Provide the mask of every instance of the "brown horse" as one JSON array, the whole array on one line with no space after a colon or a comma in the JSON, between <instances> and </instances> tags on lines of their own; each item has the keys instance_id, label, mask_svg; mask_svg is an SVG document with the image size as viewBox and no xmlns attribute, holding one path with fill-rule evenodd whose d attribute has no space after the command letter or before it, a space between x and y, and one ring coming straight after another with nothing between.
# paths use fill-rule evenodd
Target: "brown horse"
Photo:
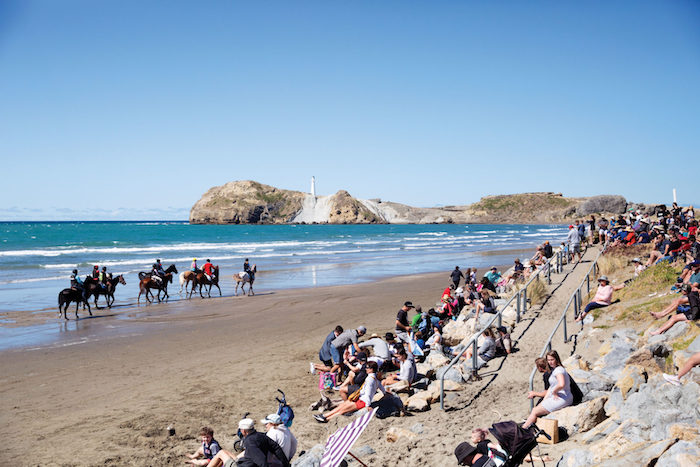
<instances>
[{"instance_id":1,"label":"brown horse","mask_svg":"<svg viewBox=\"0 0 700 467\"><path fill-rule=\"evenodd\" d=\"M187 291L190 282L194 282L196 278L196 272L189 270L188 271L184 271L179 275L180 289L178 293L182 293L184 287L186 295Z\"/></svg>"},{"instance_id":2,"label":"brown horse","mask_svg":"<svg viewBox=\"0 0 700 467\"><path fill-rule=\"evenodd\" d=\"M235 280L236 284L234 295L238 296L237 295L237 290L240 284L243 293L245 293L244 286L247 282L249 284L249 288L248 295L254 295L253 288L253 284L257 270L256 265L252 266L251 273L237 274L232 275L234 280Z\"/></svg>"},{"instance_id":3,"label":"brown horse","mask_svg":"<svg viewBox=\"0 0 700 467\"><path fill-rule=\"evenodd\" d=\"M174 264L167 268L164 276L161 282L149 276L145 276L140 280L139 287L140 290L137 299L137 303L140 303L140 296L145 293L146 301L150 303L153 301L148 296L153 296L151 290L154 289L158 290L157 298L159 303L161 300L161 290L164 294L163 300L167 300L168 296L167 289L168 283L172 283L173 279L173 273L177 274L177 270Z\"/></svg>"},{"instance_id":4,"label":"brown horse","mask_svg":"<svg viewBox=\"0 0 700 467\"><path fill-rule=\"evenodd\" d=\"M86 289L86 295L88 299L90 295L94 295L94 301L96 309L100 309L97 303L98 298L100 295L104 295L107 302L108 309L109 307L110 309L114 301L114 294L117 284L127 285L122 273L116 277L112 278L110 273L105 289L94 279L86 279L84 286Z\"/></svg>"},{"instance_id":5,"label":"brown horse","mask_svg":"<svg viewBox=\"0 0 700 467\"><path fill-rule=\"evenodd\" d=\"M208 295L209 299L211 296L210 294L212 286L216 286L219 291L221 297L221 291L218 284L219 280L219 266L214 266L211 280L209 280L203 271L199 271L196 275L193 285L189 295L190 298L194 290L197 285L199 286L200 297L203 298L202 290L203 286L208 286Z\"/></svg>"}]
</instances>

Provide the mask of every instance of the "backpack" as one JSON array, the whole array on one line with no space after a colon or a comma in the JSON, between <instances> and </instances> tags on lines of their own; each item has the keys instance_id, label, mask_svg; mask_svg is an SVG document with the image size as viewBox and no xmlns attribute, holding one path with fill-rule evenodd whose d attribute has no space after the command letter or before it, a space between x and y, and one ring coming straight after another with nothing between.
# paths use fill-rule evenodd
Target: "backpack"
<instances>
[{"instance_id":1,"label":"backpack","mask_svg":"<svg viewBox=\"0 0 700 467\"><path fill-rule=\"evenodd\" d=\"M570 389L573 397L573 401L572 405L577 405L581 403L583 399L583 394L581 390L577 384L571 376L569 374L570 385Z\"/></svg>"},{"instance_id":2,"label":"backpack","mask_svg":"<svg viewBox=\"0 0 700 467\"><path fill-rule=\"evenodd\" d=\"M283 424L288 427L291 427L294 417L294 413L292 409L289 405L286 404L278 409L278 414L280 417Z\"/></svg>"}]
</instances>

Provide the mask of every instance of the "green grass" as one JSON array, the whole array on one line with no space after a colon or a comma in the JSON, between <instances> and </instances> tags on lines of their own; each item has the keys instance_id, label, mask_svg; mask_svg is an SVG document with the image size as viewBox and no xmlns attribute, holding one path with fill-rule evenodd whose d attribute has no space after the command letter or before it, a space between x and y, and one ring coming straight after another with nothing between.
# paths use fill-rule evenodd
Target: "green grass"
<instances>
[{"instance_id":1,"label":"green grass","mask_svg":"<svg viewBox=\"0 0 700 467\"><path fill-rule=\"evenodd\" d=\"M593 326L594 328L599 329L608 329L612 327L609 325L599 325L597 326Z\"/></svg>"},{"instance_id":2,"label":"green grass","mask_svg":"<svg viewBox=\"0 0 700 467\"><path fill-rule=\"evenodd\" d=\"M617 292L617 297L624 301L625 300L637 299L648 295L650 291L655 291L659 292L669 288L674 285L680 271L665 262L651 267L644 271L633 281L623 289Z\"/></svg>"}]
</instances>

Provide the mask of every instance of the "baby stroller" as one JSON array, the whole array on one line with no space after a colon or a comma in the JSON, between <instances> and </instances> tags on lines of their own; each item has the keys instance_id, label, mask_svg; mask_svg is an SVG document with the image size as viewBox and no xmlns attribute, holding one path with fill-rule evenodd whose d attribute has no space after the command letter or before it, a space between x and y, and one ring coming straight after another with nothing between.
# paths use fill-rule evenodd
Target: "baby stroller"
<instances>
[{"instance_id":1,"label":"baby stroller","mask_svg":"<svg viewBox=\"0 0 700 467\"><path fill-rule=\"evenodd\" d=\"M515 422L511 421L506 421L493 424L489 431L496 439L505 452L506 456L505 459L498 459L504 463L498 462L495 464L505 467L513 467L520 466L533 448L537 447L539 456L539 446L536 439L541 434L548 439L552 439L548 434L538 429L534 424L528 429L524 429ZM531 457L530 462L533 467L534 463ZM545 465L544 460L541 464Z\"/></svg>"},{"instance_id":2,"label":"baby stroller","mask_svg":"<svg viewBox=\"0 0 700 467\"><path fill-rule=\"evenodd\" d=\"M284 392L279 389L277 390L282 396L274 398L278 403L277 413L280 417L284 426L291 427L294 417L293 409L287 404ZM243 435L240 429L239 429L236 434L238 438L234 443L233 447L236 452L240 452L243 451L243 447L242 443L243 439ZM247 418L251 413L246 412L243 418Z\"/></svg>"}]
</instances>

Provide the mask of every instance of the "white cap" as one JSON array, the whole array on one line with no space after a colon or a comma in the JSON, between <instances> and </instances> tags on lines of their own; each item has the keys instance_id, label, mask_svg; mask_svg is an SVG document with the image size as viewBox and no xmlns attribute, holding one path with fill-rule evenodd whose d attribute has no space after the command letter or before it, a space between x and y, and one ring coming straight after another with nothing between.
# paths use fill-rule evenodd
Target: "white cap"
<instances>
[{"instance_id":1,"label":"white cap","mask_svg":"<svg viewBox=\"0 0 700 467\"><path fill-rule=\"evenodd\" d=\"M254 420L250 419L251 418L247 418L241 420L238 425L238 428L242 430L252 430L254 427Z\"/></svg>"}]
</instances>

